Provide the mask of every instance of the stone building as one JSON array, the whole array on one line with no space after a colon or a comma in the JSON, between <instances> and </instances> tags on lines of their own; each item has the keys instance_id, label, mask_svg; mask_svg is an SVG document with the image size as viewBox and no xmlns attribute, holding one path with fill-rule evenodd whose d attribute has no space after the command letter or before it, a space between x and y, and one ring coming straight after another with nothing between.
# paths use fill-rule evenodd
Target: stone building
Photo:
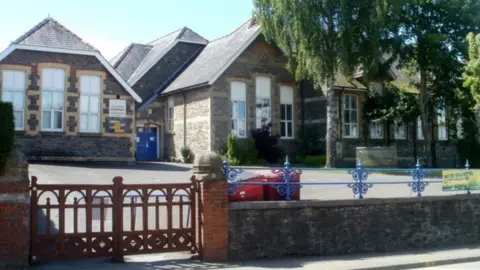
<instances>
[{"instance_id":1,"label":"stone building","mask_svg":"<svg viewBox=\"0 0 480 270\"><path fill-rule=\"evenodd\" d=\"M314 90L311 83L307 81L298 82L286 68L287 58L278 47L266 42L258 25L249 20L226 36L209 41L186 27L146 44L131 44L110 61L112 65L142 98L145 102L137 104L136 118L137 140L137 158L145 160L163 160L180 159L180 148L189 146L195 154L205 151L225 151L228 134L235 134L241 142L251 137L251 130L260 127L262 120L272 122L272 133L280 135L279 142L288 153L295 153L295 140L308 129L315 129L318 133L318 147L320 152L325 150L326 120L326 98L321 91ZM338 103L338 126L336 142L336 167L350 167L355 165L357 147L381 147L395 153L397 166L412 166L416 157L423 157L423 140L416 123L403 124L368 122L364 114L366 95L370 90L362 83L361 72L355 79L348 79L339 73L336 77L334 90ZM441 113L438 119L430 127L437 137L437 154L439 167L454 167L458 164L457 156L448 153L455 152L454 144L449 140L446 127L438 124L445 120L445 113ZM400 90L405 83L405 79L396 71L392 71L390 79Z\"/></svg>"},{"instance_id":2,"label":"stone building","mask_svg":"<svg viewBox=\"0 0 480 270\"><path fill-rule=\"evenodd\" d=\"M135 103L143 101L140 97L94 47L86 43L79 37L51 18L47 18L13 42L7 49L0 54L0 96L2 100L12 102L14 106L16 137L16 147L30 159L47 160L75 160L130 161L134 160L135 148Z\"/></svg>"}]
</instances>

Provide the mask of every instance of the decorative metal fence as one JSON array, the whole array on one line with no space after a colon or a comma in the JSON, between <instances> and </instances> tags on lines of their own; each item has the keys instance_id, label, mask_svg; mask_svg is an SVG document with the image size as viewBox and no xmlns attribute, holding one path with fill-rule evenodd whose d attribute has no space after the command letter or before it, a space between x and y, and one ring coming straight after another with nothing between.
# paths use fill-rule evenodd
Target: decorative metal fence
<instances>
[{"instance_id":1,"label":"decorative metal fence","mask_svg":"<svg viewBox=\"0 0 480 270\"><path fill-rule=\"evenodd\" d=\"M433 172L441 172L447 169L437 169L423 168L418 159L415 168L364 168L360 159L356 168L340 168L336 169L326 168L293 168L287 155L283 168L268 168L274 176L278 176L278 181L274 182L251 182L253 181L246 182L237 180L238 176L245 172L246 169L251 170L259 169L266 170L265 168L247 167L249 168L232 167L227 159L224 162L224 169L229 185L229 196L232 197L236 194L238 189L246 185L264 185L272 186L284 200L292 200L292 196L305 186L320 186L333 185L344 186L352 190L353 196L359 199L363 199L370 189L374 188L375 185L385 185L402 184L407 185L409 189L419 197L422 196L427 186L432 183L442 183L442 180L426 179L426 176ZM329 172L334 171L345 171L352 176L352 181L330 182L314 182L292 181L304 171L310 171L308 170ZM411 180L405 181L382 181L368 182L369 175L381 172L407 172L411 176ZM465 169L469 171L470 167L469 161L466 159ZM470 194L470 190L466 189L467 194Z\"/></svg>"}]
</instances>

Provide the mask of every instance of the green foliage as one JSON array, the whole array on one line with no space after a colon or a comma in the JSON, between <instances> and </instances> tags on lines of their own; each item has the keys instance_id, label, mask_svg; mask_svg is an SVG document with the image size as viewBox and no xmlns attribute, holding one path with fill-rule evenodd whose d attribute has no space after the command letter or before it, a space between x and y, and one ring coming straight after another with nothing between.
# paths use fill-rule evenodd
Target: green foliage
<instances>
[{"instance_id":1,"label":"green foliage","mask_svg":"<svg viewBox=\"0 0 480 270\"><path fill-rule=\"evenodd\" d=\"M227 156L229 160L229 161L232 165L236 165L240 163L240 159L238 146L237 141L237 137L231 134L229 134L227 138Z\"/></svg>"},{"instance_id":2,"label":"green foliage","mask_svg":"<svg viewBox=\"0 0 480 270\"><path fill-rule=\"evenodd\" d=\"M479 57L480 51L480 34L476 35L469 33L467 37L468 43L468 49L469 57L467 66L464 75L464 86L468 88L476 101L475 109L480 109L480 61Z\"/></svg>"},{"instance_id":3,"label":"green foliage","mask_svg":"<svg viewBox=\"0 0 480 270\"><path fill-rule=\"evenodd\" d=\"M293 167L301 165L309 167L324 167L326 163L326 156L324 155L309 155L305 156L302 156L294 157L292 161Z\"/></svg>"},{"instance_id":4,"label":"green foliage","mask_svg":"<svg viewBox=\"0 0 480 270\"><path fill-rule=\"evenodd\" d=\"M258 158L266 160L268 163L273 164L277 163L280 157L282 156L279 147L277 146L278 140L279 135L272 135L271 130L271 123L264 123L261 128L252 130L252 136L255 142L256 149L258 153Z\"/></svg>"},{"instance_id":5,"label":"green foliage","mask_svg":"<svg viewBox=\"0 0 480 270\"><path fill-rule=\"evenodd\" d=\"M194 156L192 151L191 151L190 147L186 146L185 146L180 149L184 162L189 163L193 162L193 160Z\"/></svg>"},{"instance_id":6,"label":"green foliage","mask_svg":"<svg viewBox=\"0 0 480 270\"><path fill-rule=\"evenodd\" d=\"M247 148L245 160L246 165L263 165L258 162L260 161L265 161L261 159L259 161L258 158L258 153L256 147L255 141L253 138L249 138Z\"/></svg>"},{"instance_id":7,"label":"green foliage","mask_svg":"<svg viewBox=\"0 0 480 270\"><path fill-rule=\"evenodd\" d=\"M11 153L14 149L15 127L14 121L13 104L0 101L0 161L0 173L2 172L5 165Z\"/></svg>"}]
</instances>

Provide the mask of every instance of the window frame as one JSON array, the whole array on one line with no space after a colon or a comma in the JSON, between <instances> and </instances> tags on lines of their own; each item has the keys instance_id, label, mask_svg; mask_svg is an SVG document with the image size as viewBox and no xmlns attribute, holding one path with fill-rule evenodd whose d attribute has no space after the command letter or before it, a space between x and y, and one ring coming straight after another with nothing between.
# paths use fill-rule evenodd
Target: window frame
<instances>
[{"instance_id":1,"label":"window frame","mask_svg":"<svg viewBox=\"0 0 480 270\"><path fill-rule=\"evenodd\" d=\"M167 126L167 132L173 133L174 131L174 100L173 96L171 96L167 98L166 114Z\"/></svg>"},{"instance_id":2,"label":"window frame","mask_svg":"<svg viewBox=\"0 0 480 270\"><path fill-rule=\"evenodd\" d=\"M26 102L27 80L27 72L24 70L8 69L4 69L6 70L2 70L2 77L1 100L3 101L12 103L14 115L19 112L21 113L21 127L16 127L17 121L14 122L14 127L15 131L24 131L26 127L25 115L26 109ZM17 73L21 73L23 76L23 80L24 84L21 88L11 87L5 87L5 73L8 72ZM23 98L22 108L21 110L15 108L15 93L21 93ZM6 98L6 92L11 92L12 96L12 101L8 101L4 98Z\"/></svg>"},{"instance_id":3,"label":"window frame","mask_svg":"<svg viewBox=\"0 0 480 270\"><path fill-rule=\"evenodd\" d=\"M268 110L267 123L270 124L272 123L272 100L271 95L272 89L271 78L266 76L257 76L255 79L255 86L256 90L255 99L255 126L257 129L261 128L262 122L263 117L257 113L259 110L262 111L267 107L264 106L266 102L264 101L268 100ZM265 91L263 88L259 88L259 85L262 85L261 80L265 80L265 81L268 86ZM261 108L257 108L259 103L261 104ZM259 122L261 126L258 126ZM259 121L260 118L260 122Z\"/></svg>"},{"instance_id":4,"label":"window frame","mask_svg":"<svg viewBox=\"0 0 480 270\"><path fill-rule=\"evenodd\" d=\"M66 76L67 78L66 70L62 68L43 68L41 72L41 83L42 81L41 90L42 101L41 108L41 131L50 132L63 132L65 127L65 104L66 82ZM44 86L45 81L44 76L44 72L49 70L61 70L63 73L63 89L46 89ZM62 93L62 109L60 110L53 108L53 99L54 93ZM43 105L43 101L47 92L50 93L51 105L51 109L45 109ZM62 117L61 118L61 128L54 128L55 116L55 112L60 112ZM51 113L50 118L50 128L44 128L44 112L47 111Z\"/></svg>"},{"instance_id":5,"label":"window frame","mask_svg":"<svg viewBox=\"0 0 480 270\"><path fill-rule=\"evenodd\" d=\"M399 123L398 121L394 121L394 139L397 140L406 140L407 138L407 127L406 123ZM403 132L403 136L398 136L397 131L397 126L402 127Z\"/></svg>"},{"instance_id":6,"label":"window frame","mask_svg":"<svg viewBox=\"0 0 480 270\"><path fill-rule=\"evenodd\" d=\"M102 101L101 103L102 97L102 76L97 75L84 74L86 75L80 75L80 108L79 112L80 116L80 120L79 131L82 133L100 133L101 129L101 107ZM97 77L99 80L99 88L98 86L99 92L97 93L88 92L83 92L82 85L82 77ZM98 113L91 113L90 108L91 97L97 97L98 99L97 109ZM97 130L90 129L90 117L95 115L98 117ZM89 112L85 113L81 111L82 105L82 97L88 98L88 110ZM87 129L82 129L81 121L83 115L87 115ZM89 80L90 85L92 80Z\"/></svg>"},{"instance_id":7,"label":"window frame","mask_svg":"<svg viewBox=\"0 0 480 270\"><path fill-rule=\"evenodd\" d=\"M246 82L232 81L230 84L230 95L232 112L231 123L231 127L230 131L233 136L240 138L248 138L247 125L248 125L247 120L247 111L246 88ZM244 122L245 134L240 136L239 132L239 124L240 120ZM245 114L243 118L238 116L239 112L238 108L243 104ZM241 88L241 93L233 93L238 89L236 86Z\"/></svg>"},{"instance_id":8,"label":"window frame","mask_svg":"<svg viewBox=\"0 0 480 270\"><path fill-rule=\"evenodd\" d=\"M437 139L440 141L447 141L448 139L448 130L446 124L446 109L444 105L440 105L437 109Z\"/></svg>"},{"instance_id":9,"label":"window frame","mask_svg":"<svg viewBox=\"0 0 480 270\"><path fill-rule=\"evenodd\" d=\"M374 120L370 122L370 138L373 139L384 139L384 124L382 121L376 120ZM382 135L373 135L374 127L380 127L381 130L380 134Z\"/></svg>"},{"instance_id":10,"label":"window frame","mask_svg":"<svg viewBox=\"0 0 480 270\"><path fill-rule=\"evenodd\" d=\"M282 134L282 131L285 131L285 136L281 136L280 139L295 139L294 112L294 91L293 87L284 85L280 87L280 134ZM291 134L288 134L288 124L291 124ZM288 109L290 109L290 114L291 118L292 119L288 120ZM285 119L282 119L282 110L284 110Z\"/></svg>"},{"instance_id":11,"label":"window frame","mask_svg":"<svg viewBox=\"0 0 480 270\"><path fill-rule=\"evenodd\" d=\"M347 94L343 95L343 104L342 108L343 116L347 113L352 114L350 113L356 112L356 122L345 122L345 118L346 117L342 117L343 132L343 138L354 139L360 138L359 137L359 108L358 95L352 94ZM354 98L355 102L355 108L350 108L351 106L351 102L347 102L347 98ZM351 135L353 128L354 125L356 125L355 134ZM346 136L347 125L350 134ZM351 116L350 114L350 118L353 119Z\"/></svg>"}]
</instances>

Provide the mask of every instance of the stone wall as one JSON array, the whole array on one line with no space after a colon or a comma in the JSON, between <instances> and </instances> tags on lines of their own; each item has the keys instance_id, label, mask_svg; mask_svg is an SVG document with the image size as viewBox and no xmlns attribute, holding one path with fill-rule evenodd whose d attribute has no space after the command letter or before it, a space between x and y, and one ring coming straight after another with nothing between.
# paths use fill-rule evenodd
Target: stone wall
<instances>
[{"instance_id":1,"label":"stone wall","mask_svg":"<svg viewBox=\"0 0 480 270\"><path fill-rule=\"evenodd\" d=\"M176 159L181 159L181 148L188 145L195 156L203 152L210 150L210 96L210 88L201 88L196 90L182 92L171 95L174 100L174 128L173 132L166 131L165 136L165 151L167 159L175 158ZM163 104L166 104L169 95L160 99Z\"/></svg>"},{"instance_id":2,"label":"stone wall","mask_svg":"<svg viewBox=\"0 0 480 270\"><path fill-rule=\"evenodd\" d=\"M232 108L230 96L230 82L235 81L246 82L247 120L247 136L251 137L251 130L255 128L255 76L266 76L271 78L271 99L272 107L271 111L272 123L272 133L280 135L280 85L288 85L293 86L294 90L294 137L297 138L300 130L300 93L292 75L286 68L287 59L282 55L281 51L266 43L263 37L259 36L226 70L216 81L213 85L212 90L212 123L211 146L213 151L224 151L226 147L227 136L231 131L231 126ZM285 139L278 142L286 147L286 151L291 152L295 151L293 140L289 140Z\"/></svg>"},{"instance_id":3,"label":"stone wall","mask_svg":"<svg viewBox=\"0 0 480 270\"><path fill-rule=\"evenodd\" d=\"M31 51L16 50L0 62L0 82L2 70L18 70L25 71L27 75L27 86L25 104L25 129L16 133L16 146L23 151L28 158L37 159L49 159L76 160L80 159L113 160L130 160L134 159L135 145L134 129L135 123L135 102L133 98L94 56L90 56ZM45 132L41 128L42 107L41 74L43 68L59 68L65 70L66 77L65 82L63 131L58 132ZM99 76L103 82L101 86L102 94L100 108L100 133L80 133L80 75L92 75ZM108 117L110 99L119 99L126 100L127 108L127 117L123 119ZM124 128L121 133L112 133L110 125L118 120L124 121Z\"/></svg>"},{"instance_id":4,"label":"stone wall","mask_svg":"<svg viewBox=\"0 0 480 270\"><path fill-rule=\"evenodd\" d=\"M230 203L229 218L229 258L233 260L243 260L268 257L273 258L285 256L297 256L313 255L318 256L373 252L383 252L412 251L416 249L440 247L459 244L476 244L480 239L480 225L476 220L480 212L480 194L465 195L434 197L424 197L330 201L320 201L242 202Z\"/></svg>"}]
</instances>

